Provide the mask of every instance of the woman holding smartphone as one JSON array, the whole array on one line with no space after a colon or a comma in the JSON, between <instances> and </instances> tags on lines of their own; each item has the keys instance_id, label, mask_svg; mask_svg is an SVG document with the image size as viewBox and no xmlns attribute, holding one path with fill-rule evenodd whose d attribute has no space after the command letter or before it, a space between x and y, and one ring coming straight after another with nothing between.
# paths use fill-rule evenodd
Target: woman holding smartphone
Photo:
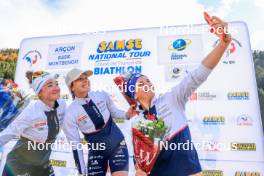
<instances>
[{"instance_id":1,"label":"woman holding smartphone","mask_svg":"<svg viewBox=\"0 0 264 176\"><path fill-rule=\"evenodd\" d=\"M228 46L231 40L230 34L225 34L216 48L211 51L208 56L205 57L199 67L188 74L179 84L172 88L172 90L160 96L156 96L151 82L149 78L139 73L131 74L126 78L127 82L127 86L126 95L136 100L139 104L143 114L147 119L147 115L153 115L156 119L161 118L169 129L166 134L168 143L169 145L173 143L179 147L175 150L167 149L169 150L162 149L150 174L152 176L173 176L201 175L202 170L200 164L197 152L193 145L189 147L189 150L185 150L180 144L191 143L191 134L187 122L185 112L185 105L192 93L204 82L205 82L208 76L218 63ZM227 27L227 24L217 17L212 17L212 27L217 28L220 32L224 32ZM137 168L136 175L139 176L145 176L148 174Z\"/></svg>"}]
</instances>

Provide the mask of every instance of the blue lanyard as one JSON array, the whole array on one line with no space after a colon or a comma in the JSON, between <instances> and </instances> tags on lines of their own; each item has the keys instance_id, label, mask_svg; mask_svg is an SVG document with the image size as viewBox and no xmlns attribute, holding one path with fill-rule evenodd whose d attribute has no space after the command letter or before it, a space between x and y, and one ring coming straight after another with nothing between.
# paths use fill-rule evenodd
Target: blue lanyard
<instances>
[{"instance_id":1,"label":"blue lanyard","mask_svg":"<svg viewBox=\"0 0 264 176\"><path fill-rule=\"evenodd\" d=\"M90 101L83 105L82 105L87 114L88 114L96 129L97 130L102 128L105 124L103 116L95 104L91 99Z\"/></svg>"}]
</instances>

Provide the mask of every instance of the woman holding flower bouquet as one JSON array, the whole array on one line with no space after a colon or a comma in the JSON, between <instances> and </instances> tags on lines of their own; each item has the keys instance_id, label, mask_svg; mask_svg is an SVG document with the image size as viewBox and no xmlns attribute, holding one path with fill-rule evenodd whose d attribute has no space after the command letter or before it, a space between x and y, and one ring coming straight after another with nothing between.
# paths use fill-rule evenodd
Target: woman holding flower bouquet
<instances>
[{"instance_id":1,"label":"woman holding flower bouquet","mask_svg":"<svg viewBox=\"0 0 264 176\"><path fill-rule=\"evenodd\" d=\"M107 93L106 92L90 91L90 82L88 77L92 75L93 71L83 71L79 69L72 69L67 75L65 81L74 99L72 103L67 109L66 116L64 123L64 133L72 145L73 153L74 157L79 173L84 175L87 173L88 175L105 176L107 171L108 165L113 176L124 176L128 175L128 149L122 132L112 119L113 117L118 118L130 118L136 114L132 107L127 112L117 109ZM87 144L89 152L88 157L88 170L86 171L82 148L78 147L81 141L80 139L79 130L80 130L88 144Z\"/></svg>"},{"instance_id":2,"label":"woman holding flower bouquet","mask_svg":"<svg viewBox=\"0 0 264 176\"><path fill-rule=\"evenodd\" d=\"M5 166L2 175L5 176L30 175L41 175L43 176L54 175L53 169L49 162L51 151L51 144L55 142L57 134L59 133L64 118L66 106L65 102L63 100L59 100L60 96L60 89L56 80L57 76L42 71L40 72L27 72L27 77L35 92L39 99L35 102L27 106L22 112L5 130L0 133L0 146L2 146L12 139L19 137L19 139L7 157ZM45 144L45 148L41 147Z\"/></svg>"},{"instance_id":3,"label":"woman holding flower bouquet","mask_svg":"<svg viewBox=\"0 0 264 176\"><path fill-rule=\"evenodd\" d=\"M143 110L142 114L147 118L151 120L156 119L162 119L167 127L166 138L169 144L173 143L179 147L175 150L170 149L166 150L163 148L158 156L155 164L150 173L143 172L142 168L138 168L136 174L137 176L141 176L149 174L152 176L176 176L201 175L202 170L200 165L198 156L194 146L190 147L189 150L184 150L184 148L177 144L191 143L191 137L185 114L185 105L194 90L195 90L204 82L205 82L212 70L218 63L223 54L227 48L231 40L231 36L229 34L225 33L219 44L208 56L204 58L200 66L186 76L177 86L173 87L171 91L167 92L163 96L156 97L153 88L151 81L144 75L136 73L130 75L125 79L127 88L126 93L127 97L133 98L138 102ZM227 29L227 24L217 17L211 17L211 26L219 29L219 32L223 32L226 27Z\"/></svg>"}]
</instances>

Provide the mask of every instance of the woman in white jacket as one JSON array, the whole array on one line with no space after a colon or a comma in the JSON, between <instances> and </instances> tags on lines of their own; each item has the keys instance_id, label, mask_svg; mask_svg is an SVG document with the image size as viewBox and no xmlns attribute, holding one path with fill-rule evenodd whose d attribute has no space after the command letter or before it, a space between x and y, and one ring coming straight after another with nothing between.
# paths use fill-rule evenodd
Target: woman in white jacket
<instances>
[{"instance_id":1,"label":"woman in white jacket","mask_svg":"<svg viewBox=\"0 0 264 176\"><path fill-rule=\"evenodd\" d=\"M166 134L168 143L167 145L176 144L177 149L173 150L169 148L168 150L163 149L159 155L155 164L150 174L152 176L178 176L197 175L201 175L201 171L202 171L196 150L191 142L191 136L187 122L185 112L185 105L192 93L194 91L207 79L213 68L217 65L228 46L231 40L231 35L226 33L216 48L206 57L202 61L199 67L191 72L177 85L170 91L161 96L155 96L152 83L147 77L141 74L131 74L127 80L127 89L126 94L130 97L135 99L140 105L146 118L150 115L153 117L162 119L167 127L168 125L168 130ZM228 25L217 17L212 17L212 27L218 28L219 32L224 32L224 30ZM148 174L141 171L138 167L136 174L138 176L145 176ZM185 150L182 144L189 144L189 150Z\"/></svg>"},{"instance_id":2,"label":"woman in white jacket","mask_svg":"<svg viewBox=\"0 0 264 176\"><path fill-rule=\"evenodd\" d=\"M51 176L55 174L49 160L51 152L51 145L56 139L56 137L60 130L65 115L66 105L63 100L59 100L60 96L60 89L56 80L57 75L52 75L46 72L27 72L27 77L39 99L35 102L27 106L23 111L5 130L0 133L0 146L2 146L12 139L19 137L19 139L8 155L2 175L6 176L29 175L33 176L37 175L42 176Z\"/></svg>"},{"instance_id":3,"label":"woman in white jacket","mask_svg":"<svg viewBox=\"0 0 264 176\"><path fill-rule=\"evenodd\" d=\"M109 165L111 172L113 176L124 176L128 175L128 161L129 159L127 147L122 132L112 119L113 118L130 118L136 114L136 113L131 106L127 112L117 109L107 93L96 91L90 91L90 82L88 77L92 75L92 71L83 71L79 69L73 69L66 75L66 83L74 98L72 104L67 108L66 117L64 123L64 132L69 141L72 145L73 152L75 161L80 174L84 174L100 176L105 176ZM83 134L88 146L89 151L88 158L88 167L85 166L82 149L78 147L81 141L79 131Z\"/></svg>"}]
</instances>

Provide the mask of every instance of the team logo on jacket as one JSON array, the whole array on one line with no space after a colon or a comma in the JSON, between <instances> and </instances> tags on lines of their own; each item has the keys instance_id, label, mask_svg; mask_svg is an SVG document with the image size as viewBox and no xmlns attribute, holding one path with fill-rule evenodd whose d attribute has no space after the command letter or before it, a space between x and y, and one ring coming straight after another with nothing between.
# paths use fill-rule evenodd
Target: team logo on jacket
<instances>
[{"instance_id":1,"label":"team logo on jacket","mask_svg":"<svg viewBox=\"0 0 264 176\"><path fill-rule=\"evenodd\" d=\"M44 128L47 124L48 123L44 120L39 120L41 121L37 121L34 125L35 128L40 131L41 130L45 129Z\"/></svg>"},{"instance_id":2,"label":"team logo on jacket","mask_svg":"<svg viewBox=\"0 0 264 176\"><path fill-rule=\"evenodd\" d=\"M86 124L87 122L87 117L88 119L87 115L81 115L78 119L77 118L78 124Z\"/></svg>"}]
</instances>

